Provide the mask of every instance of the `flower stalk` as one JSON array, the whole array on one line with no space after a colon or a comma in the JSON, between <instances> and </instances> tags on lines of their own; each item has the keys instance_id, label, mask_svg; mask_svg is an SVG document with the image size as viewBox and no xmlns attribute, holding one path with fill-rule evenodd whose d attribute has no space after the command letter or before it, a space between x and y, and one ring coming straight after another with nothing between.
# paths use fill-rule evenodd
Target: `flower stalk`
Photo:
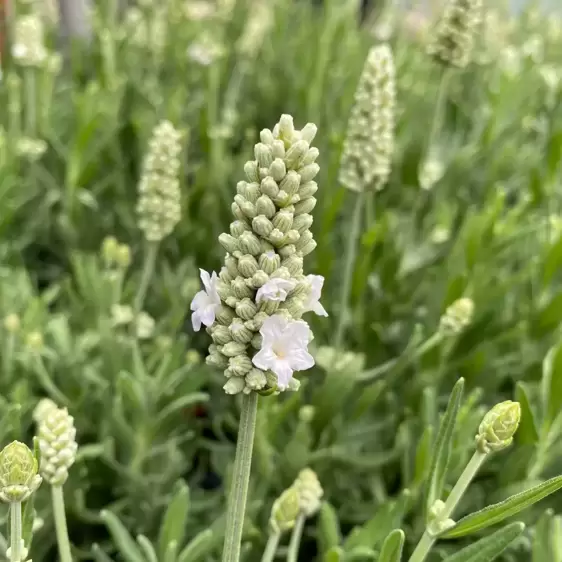
<instances>
[{"instance_id":1,"label":"flower stalk","mask_svg":"<svg viewBox=\"0 0 562 562\"><path fill-rule=\"evenodd\" d=\"M65 511L63 487L61 486L52 485L51 490L53 511L60 562L72 562L72 559Z\"/></svg>"},{"instance_id":2,"label":"flower stalk","mask_svg":"<svg viewBox=\"0 0 562 562\"><path fill-rule=\"evenodd\" d=\"M297 518L291 537L287 555L287 562L297 562L300 545L302 540L302 536L306 517L305 513L301 512Z\"/></svg>"},{"instance_id":3,"label":"flower stalk","mask_svg":"<svg viewBox=\"0 0 562 562\"><path fill-rule=\"evenodd\" d=\"M222 558L222 562L239 562L240 556L243 526L249 485L258 403L258 394L253 392L243 396L236 452L227 512L225 538Z\"/></svg>"},{"instance_id":4,"label":"flower stalk","mask_svg":"<svg viewBox=\"0 0 562 562\"><path fill-rule=\"evenodd\" d=\"M21 562L24 557L22 546L22 515L21 502L15 501L10 504L10 562Z\"/></svg>"}]
</instances>

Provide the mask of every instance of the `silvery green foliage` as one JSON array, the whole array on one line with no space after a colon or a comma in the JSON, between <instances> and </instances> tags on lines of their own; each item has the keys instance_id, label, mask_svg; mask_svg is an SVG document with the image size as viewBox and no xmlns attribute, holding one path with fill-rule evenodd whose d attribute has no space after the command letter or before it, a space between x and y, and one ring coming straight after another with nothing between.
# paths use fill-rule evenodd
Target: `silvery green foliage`
<instances>
[{"instance_id":1,"label":"silvery green foliage","mask_svg":"<svg viewBox=\"0 0 562 562\"><path fill-rule=\"evenodd\" d=\"M382 189L390 176L394 144L396 93L394 60L389 46L381 45L372 48L369 53L355 94L355 101L350 115L340 168L339 181L347 188L356 191L361 191L373 187L378 190Z\"/></svg>"},{"instance_id":2,"label":"silvery green foliage","mask_svg":"<svg viewBox=\"0 0 562 562\"><path fill-rule=\"evenodd\" d=\"M318 150L310 145L316 133L316 126L309 123L300 131L295 130L291 116L283 115L273 131L266 129L261 132L261 142L255 145L255 160L248 161L244 168L248 179L238 183L232 210L235 219L230 226L230 233L221 234L219 241L228 253L218 278L203 279L208 296L195 297L193 305L194 317L207 307L212 307L211 317L203 320L214 343L210 346L207 363L223 369L228 380L224 388L230 394L262 390L268 388L294 388L299 384L292 378L282 384L278 375L256 366L257 351L262 349L262 336L260 332L265 322L278 322L281 330L309 331L305 322L298 322L307 310L326 315L318 301L323 280L317 276L304 276L302 259L315 249L316 243L310 230L313 219L310 213L316 205L315 194L318 188L314 179L320 169L316 161ZM301 333L302 347L306 346L311 337Z\"/></svg>"},{"instance_id":3,"label":"silvery green foliage","mask_svg":"<svg viewBox=\"0 0 562 562\"><path fill-rule=\"evenodd\" d=\"M435 28L432 40L428 46L428 53L442 64L462 68L470 62L474 44L474 37L477 26L481 23L483 5L482 0L449 0L445 8L442 16Z\"/></svg>"},{"instance_id":4,"label":"silvery green foliage","mask_svg":"<svg viewBox=\"0 0 562 562\"><path fill-rule=\"evenodd\" d=\"M181 133L168 121L162 121L155 128L149 144L149 149L144 161L142 176L138 187L140 196L137 207L137 211L139 218L139 226L148 241L158 242L170 234L181 218L180 190L178 177L180 166L179 156L182 148L181 143Z\"/></svg>"},{"instance_id":5,"label":"silvery green foliage","mask_svg":"<svg viewBox=\"0 0 562 562\"><path fill-rule=\"evenodd\" d=\"M66 408L51 407L47 409L43 403L42 407L43 411L37 414L38 422L38 437L41 454L40 474L49 484L60 486L67 480L69 469L75 461L77 448L76 435L76 430L74 426L74 418L69 415Z\"/></svg>"}]
</instances>

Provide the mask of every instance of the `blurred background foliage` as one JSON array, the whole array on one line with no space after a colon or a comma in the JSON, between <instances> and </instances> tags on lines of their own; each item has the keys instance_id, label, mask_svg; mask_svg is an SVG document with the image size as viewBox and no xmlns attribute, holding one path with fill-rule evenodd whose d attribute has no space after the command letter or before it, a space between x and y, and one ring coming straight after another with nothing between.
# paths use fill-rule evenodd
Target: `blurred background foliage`
<instances>
[{"instance_id":1,"label":"blurred background foliage","mask_svg":"<svg viewBox=\"0 0 562 562\"><path fill-rule=\"evenodd\" d=\"M462 375L468 388L455 439L453 472L457 477L471 453L476 428L488 406L509 398L523 403L523 422L514 446L485 466L460 509L475 510L561 471L562 352L558 353L562 315L562 220L560 195L562 23L533 5L516 16L498 6L487 6L472 65L452 75L439 142L444 175L430 190L422 190L417 176L437 96L439 68L424 54L434 13L371 5L362 16L356 0L250 0L171 0L125 8L108 0L93 6L90 37L77 37L59 53L58 26L47 17L49 61L39 69L20 69L4 49L4 74L0 90L0 313L4 318L0 343L0 430L3 440L31 439L32 412L39 398L47 395L74 415L80 448L66 491L70 533L77 559L149 561L137 534L157 544L163 561L171 535L181 549L196 537L179 558L183 562L219 560L226 486L232 465L238 415L237 401L222 392L222 375L204 365L208 337L191 333L188 306L198 287L198 268L217 270L224 254L216 239L230 221L230 202L260 131L288 112L299 126L317 123L321 170L314 230L319 249L311 256L310 271L326 277L323 302L332 318L314 325L317 367L303 375L299 394L261 399L245 543L245 561L259 560L272 502L306 465L317 471L328 501L317 520L307 523L301 560L323 560L334 543L377 550L389 530L402 525L411 546L423 530L420 490L426 476L429 445L453 383ZM395 163L387 189L368 199L348 310L337 310L345 237L350 228L351 194L338 185L337 174L353 94L369 47L388 40L396 57L399 111ZM144 324L129 328L119 306L132 305L140 277L144 248L135 213L140 166L152 129L162 119L169 119L188 138L182 157L182 221L160 248L155 276L147 293ZM537 545L554 537L562 500L556 495L525 515L530 530L504 555L504 561L547 561ZM446 307L463 295L475 301L474 323L458 337L416 354L411 352L435 332ZM43 525L36 534L31 554L37 562L56 558L46 490L39 490L36 506ZM332 350L336 317L346 317L345 350ZM457 550L463 541L440 543L431 561ZM544 375L543 361L550 348L554 358Z\"/></svg>"}]
</instances>

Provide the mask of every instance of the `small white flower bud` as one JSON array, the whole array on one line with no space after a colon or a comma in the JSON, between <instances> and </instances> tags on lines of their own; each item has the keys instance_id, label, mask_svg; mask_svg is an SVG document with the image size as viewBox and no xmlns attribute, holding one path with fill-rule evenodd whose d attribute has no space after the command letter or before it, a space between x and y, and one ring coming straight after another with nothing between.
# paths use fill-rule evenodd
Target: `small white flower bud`
<instances>
[{"instance_id":1,"label":"small white flower bud","mask_svg":"<svg viewBox=\"0 0 562 562\"><path fill-rule=\"evenodd\" d=\"M242 211L242 210L236 202L232 203L231 208L233 214L237 219L247 221L247 217L246 216Z\"/></svg>"},{"instance_id":2,"label":"small white flower bud","mask_svg":"<svg viewBox=\"0 0 562 562\"><path fill-rule=\"evenodd\" d=\"M319 155L319 150L315 147L311 147L308 152L303 161L303 165L307 165L311 164L315 162Z\"/></svg>"},{"instance_id":3,"label":"small white flower bud","mask_svg":"<svg viewBox=\"0 0 562 562\"><path fill-rule=\"evenodd\" d=\"M251 280L251 284L253 288L258 289L263 286L263 285L269 281L269 275L264 271L258 270L254 275Z\"/></svg>"},{"instance_id":4,"label":"small white flower bud","mask_svg":"<svg viewBox=\"0 0 562 562\"><path fill-rule=\"evenodd\" d=\"M48 398L42 398L37 404L33 412L33 419L37 424L41 421L46 417L49 412L57 408L56 403L52 400Z\"/></svg>"},{"instance_id":5,"label":"small white flower bud","mask_svg":"<svg viewBox=\"0 0 562 562\"><path fill-rule=\"evenodd\" d=\"M224 345L232 341L231 333L227 327L219 324L218 324L210 328L210 334L214 342L218 345Z\"/></svg>"},{"instance_id":6,"label":"small white flower bud","mask_svg":"<svg viewBox=\"0 0 562 562\"><path fill-rule=\"evenodd\" d=\"M245 298L236 304L236 312L238 316L244 320L250 320L256 315L257 311L257 306L253 301L248 298Z\"/></svg>"},{"instance_id":7,"label":"small white flower bud","mask_svg":"<svg viewBox=\"0 0 562 562\"><path fill-rule=\"evenodd\" d=\"M254 256L258 256L261 252L261 247L259 238L254 234L250 232L246 232L240 236L239 241L240 250L245 253L250 254Z\"/></svg>"},{"instance_id":8,"label":"small white flower bud","mask_svg":"<svg viewBox=\"0 0 562 562\"><path fill-rule=\"evenodd\" d=\"M301 139L305 140L308 144L312 143L317 133L317 126L312 123L307 123L300 132Z\"/></svg>"},{"instance_id":9,"label":"small white flower bud","mask_svg":"<svg viewBox=\"0 0 562 562\"><path fill-rule=\"evenodd\" d=\"M242 321L241 319L235 318L229 326L229 330L233 340L239 343L246 344L250 342L254 335L253 332L248 329Z\"/></svg>"},{"instance_id":10,"label":"small white flower bud","mask_svg":"<svg viewBox=\"0 0 562 562\"><path fill-rule=\"evenodd\" d=\"M276 209L275 205L270 197L266 195L261 195L258 199L256 203L256 211L258 214L258 216L263 215L270 219L275 215Z\"/></svg>"},{"instance_id":11,"label":"small white flower bud","mask_svg":"<svg viewBox=\"0 0 562 562\"><path fill-rule=\"evenodd\" d=\"M230 358L235 357L244 353L246 349L246 345L236 342L232 341L221 347L221 353Z\"/></svg>"},{"instance_id":12,"label":"small white flower bud","mask_svg":"<svg viewBox=\"0 0 562 562\"><path fill-rule=\"evenodd\" d=\"M10 333L15 333L19 331L21 327L21 321L18 315L13 313L6 316L3 323L6 330Z\"/></svg>"},{"instance_id":13,"label":"small white flower bud","mask_svg":"<svg viewBox=\"0 0 562 562\"><path fill-rule=\"evenodd\" d=\"M30 495L36 491L42 482L42 478L38 474L37 460L29 448L24 444L17 441L13 441L0 452L0 500L7 503L18 502L22 502L28 499Z\"/></svg>"},{"instance_id":14,"label":"small white flower bud","mask_svg":"<svg viewBox=\"0 0 562 562\"><path fill-rule=\"evenodd\" d=\"M297 251L300 251L305 247L313 240L313 236L310 230L305 230L300 236L298 240L295 244Z\"/></svg>"},{"instance_id":15,"label":"small white flower bud","mask_svg":"<svg viewBox=\"0 0 562 562\"><path fill-rule=\"evenodd\" d=\"M245 280L241 277L237 277L231 284L231 288L232 292L237 299L242 299L247 297L251 297L253 293L251 289L246 285Z\"/></svg>"},{"instance_id":16,"label":"small white flower bud","mask_svg":"<svg viewBox=\"0 0 562 562\"><path fill-rule=\"evenodd\" d=\"M289 245L284 246L277 251L279 251L279 255L283 258L287 258L295 254L296 254L296 249L294 245L293 244L289 244Z\"/></svg>"},{"instance_id":17,"label":"small white flower bud","mask_svg":"<svg viewBox=\"0 0 562 562\"><path fill-rule=\"evenodd\" d=\"M284 244L296 244L299 240L301 236L297 230L291 229L286 233L284 241Z\"/></svg>"},{"instance_id":18,"label":"small white flower bud","mask_svg":"<svg viewBox=\"0 0 562 562\"><path fill-rule=\"evenodd\" d=\"M275 140L273 143L272 147L272 151L274 158L284 159L286 153L285 146L284 142L281 140Z\"/></svg>"},{"instance_id":19,"label":"small white flower bud","mask_svg":"<svg viewBox=\"0 0 562 562\"><path fill-rule=\"evenodd\" d=\"M290 146L294 142L295 138L295 131L294 124L292 116L287 114L283 114L280 118L279 123L274 127L273 132L274 136L278 138L284 142L285 146Z\"/></svg>"},{"instance_id":20,"label":"small white flower bud","mask_svg":"<svg viewBox=\"0 0 562 562\"><path fill-rule=\"evenodd\" d=\"M281 533L289 530L293 528L300 511L299 494L297 488L293 486L283 492L280 497L276 499L273 505L269 522L269 525L273 533Z\"/></svg>"},{"instance_id":21,"label":"small white flower bud","mask_svg":"<svg viewBox=\"0 0 562 562\"><path fill-rule=\"evenodd\" d=\"M451 304L446 310L445 314L441 317L439 330L445 335L457 335L471 323L474 315L474 302L469 298L461 298Z\"/></svg>"},{"instance_id":22,"label":"small white flower bud","mask_svg":"<svg viewBox=\"0 0 562 562\"><path fill-rule=\"evenodd\" d=\"M278 301L266 300L262 300L258 306L258 311L265 313L269 316L274 314L278 309L280 304Z\"/></svg>"},{"instance_id":23,"label":"small white flower bud","mask_svg":"<svg viewBox=\"0 0 562 562\"><path fill-rule=\"evenodd\" d=\"M311 241L307 243L304 247L301 248L299 252L301 256L305 256L311 253L317 246L317 244L315 240L311 240Z\"/></svg>"},{"instance_id":24,"label":"small white flower bud","mask_svg":"<svg viewBox=\"0 0 562 562\"><path fill-rule=\"evenodd\" d=\"M298 194L301 201L302 201L311 197L315 194L318 189L318 185L313 181L309 181L309 182L302 184L299 190Z\"/></svg>"},{"instance_id":25,"label":"small white flower bud","mask_svg":"<svg viewBox=\"0 0 562 562\"><path fill-rule=\"evenodd\" d=\"M301 235L305 230L307 230L311 227L313 223L313 219L312 215L304 213L294 217L292 227L298 231Z\"/></svg>"},{"instance_id":26,"label":"small white flower bud","mask_svg":"<svg viewBox=\"0 0 562 562\"><path fill-rule=\"evenodd\" d=\"M266 128L261 131L260 132L260 139L262 143L270 146L274 143L274 138L273 134L271 130Z\"/></svg>"},{"instance_id":27,"label":"small white flower bud","mask_svg":"<svg viewBox=\"0 0 562 562\"><path fill-rule=\"evenodd\" d=\"M306 468L300 472L294 484L293 484L297 490L299 495L299 502L300 510L308 517L314 515L320 508L323 495L323 490L315 472L308 468Z\"/></svg>"},{"instance_id":28,"label":"small white flower bud","mask_svg":"<svg viewBox=\"0 0 562 562\"><path fill-rule=\"evenodd\" d=\"M275 180L271 176L267 176L262 180L260 189L262 193L272 198L276 198L279 193L279 187Z\"/></svg>"},{"instance_id":29,"label":"small white flower bud","mask_svg":"<svg viewBox=\"0 0 562 562\"><path fill-rule=\"evenodd\" d=\"M231 234L234 238L238 238L239 237L245 232L249 231L250 229L245 221L237 220L233 222L232 222L230 226L230 230Z\"/></svg>"},{"instance_id":30,"label":"small white flower bud","mask_svg":"<svg viewBox=\"0 0 562 562\"><path fill-rule=\"evenodd\" d=\"M253 367L252 362L248 356L244 354L236 356L229 359L229 369L234 376L244 377Z\"/></svg>"},{"instance_id":31,"label":"small white flower bud","mask_svg":"<svg viewBox=\"0 0 562 562\"><path fill-rule=\"evenodd\" d=\"M258 182L259 180L257 161L248 161L244 166L244 171L247 177L250 182Z\"/></svg>"},{"instance_id":32,"label":"small white flower bud","mask_svg":"<svg viewBox=\"0 0 562 562\"><path fill-rule=\"evenodd\" d=\"M281 262L280 257L275 251L271 250L272 251L265 252L260 255L258 263L260 269L264 271L266 274L270 275L280 267Z\"/></svg>"},{"instance_id":33,"label":"small white flower bud","mask_svg":"<svg viewBox=\"0 0 562 562\"><path fill-rule=\"evenodd\" d=\"M258 269L258 263L254 257L250 255L243 255L238 261L238 269L243 277L248 278L252 277L256 273Z\"/></svg>"},{"instance_id":34,"label":"small white flower bud","mask_svg":"<svg viewBox=\"0 0 562 562\"><path fill-rule=\"evenodd\" d=\"M313 180L319 172L320 168L317 163L313 163L305 166L297 171L300 177L301 184L304 184Z\"/></svg>"},{"instance_id":35,"label":"small white flower bud","mask_svg":"<svg viewBox=\"0 0 562 562\"><path fill-rule=\"evenodd\" d=\"M298 192L301 182L301 178L299 174L295 171L291 169L286 175L280 184L280 189L284 191L289 197L292 196Z\"/></svg>"},{"instance_id":36,"label":"small white flower bud","mask_svg":"<svg viewBox=\"0 0 562 562\"><path fill-rule=\"evenodd\" d=\"M272 220L272 223L275 229L277 229L283 234L289 231L293 224L293 214L283 209L276 213Z\"/></svg>"},{"instance_id":37,"label":"small white flower bud","mask_svg":"<svg viewBox=\"0 0 562 562\"><path fill-rule=\"evenodd\" d=\"M262 370L256 368L252 368L245 378L246 380L246 386L252 390L259 390L263 389L266 385L267 381L265 374Z\"/></svg>"},{"instance_id":38,"label":"small white flower bud","mask_svg":"<svg viewBox=\"0 0 562 562\"><path fill-rule=\"evenodd\" d=\"M278 247L283 245L285 241L285 234L280 230L276 228L270 233L268 239L274 246Z\"/></svg>"},{"instance_id":39,"label":"small white flower bud","mask_svg":"<svg viewBox=\"0 0 562 562\"><path fill-rule=\"evenodd\" d=\"M237 265L237 260L228 254L225 258L225 266L227 269L232 278L233 278L237 277L239 273Z\"/></svg>"},{"instance_id":40,"label":"small white flower bud","mask_svg":"<svg viewBox=\"0 0 562 562\"><path fill-rule=\"evenodd\" d=\"M17 17L14 28L12 54L15 62L23 66L34 67L41 67L45 65L48 59L48 53L44 44L44 29L42 19L38 14L31 13Z\"/></svg>"},{"instance_id":41,"label":"small white flower bud","mask_svg":"<svg viewBox=\"0 0 562 562\"><path fill-rule=\"evenodd\" d=\"M223 388L226 394L235 395L241 393L244 389L246 384L244 378L240 377L230 377L224 385Z\"/></svg>"},{"instance_id":42,"label":"small white flower bud","mask_svg":"<svg viewBox=\"0 0 562 562\"><path fill-rule=\"evenodd\" d=\"M44 419L38 424L38 437L41 456L40 474L49 484L60 486L65 482L68 476L68 471L74 462L77 450L76 435L73 417L68 414L66 408L62 409L57 408L50 411Z\"/></svg>"},{"instance_id":43,"label":"small white flower bud","mask_svg":"<svg viewBox=\"0 0 562 562\"><path fill-rule=\"evenodd\" d=\"M232 320L235 316L234 311L230 307L222 305L216 312L216 321L224 325L229 325Z\"/></svg>"},{"instance_id":44,"label":"small white flower bud","mask_svg":"<svg viewBox=\"0 0 562 562\"><path fill-rule=\"evenodd\" d=\"M220 272L219 273L219 277L222 282L226 284L228 284L233 281L234 278L230 273L226 267L222 267Z\"/></svg>"},{"instance_id":45,"label":"small white flower bud","mask_svg":"<svg viewBox=\"0 0 562 562\"><path fill-rule=\"evenodd\" d=\"M263 237L268 238L274 228L272 223L265 215L259 215L253 219L252 223L252 227L255 233Z\"/></svg>"},{"instance_id":46,"label":"small white flower bud","mask_svg":"<svg viewBox=\"0 0 562 562\"><path fill-rule=\"evenodd\" d=\"M517 402L509 401L505 401L497 404L485 415L480 425L476 440L478 448L485 453L492 451L499 451L509 446L513 442L513 437L517 430L521 419L521 405Z\"/></svg>"},{"instance_id":47,"label":"small white flower bud","mask_svg":"<svg viewBox=\"0 0 562 562\"><path fill-rule=\"evenodd\" d=\"M309 148L309 144L305 140L300 140L293 144L287 151L285 157L285 161L286 165L289 170L295 170L301 167L304 159L308 152Z\"/></svg>"},{"instance_id":48,"label":"small white flower bud","mask_svg":"<svg viewBox=\"0 0 562 562\"><path fill-rule=\"evenodd\" d=\"M291 275L294 276L301 275L303 271L303 259L301 256L293 255L282 261L282 266L288 269Z\"/></svg>"},{"instance_id":49,"label":"small white flower bud","mask_svg":"<svg viewBox=\"0 0 562 562\"><path fill-rule=\"evenodd\" d=\"M206 364L220 369L224 369L228 367L228 358L218 351L214 351L209 353L206 358Z\"/></svg>"},{"instance_id":50,"label":"small white flower bud","mask_svg":"<svg viewBox=\"0 0 562 562\"><path fill-rule=\"evenodd\" d=\"M285 164L282 158L275 158L271 165L269 169L269 173L271 177L276 181L274 182L280 182L285 176L287 172Z\"/></svg>"},{"instance_id":51,"label":"small white flower bud","mask_svg":"<svg viewBox=\"0 0 562 562\"><path fill-rule=\"evenodd\" d=\"M262 143L255 144L255 157L258 164L259 168L269 168L269 167L273 161L273 156L271 147L266 145Z\"/></svg>"},{"instance_id":52,"label":"small white flower bud","mask_svg":"<svg viewBox=\"0 0 562 562\"><path fill-rule=\"evenodd\" d=\"M302 201L298 202L295 206L295 215L308 214L315 208L317 201L314 197L310 197Z\"/></svg>"},{"instance_id":53,"label":"small white flower bud","mask_svg":"<svg viewBox=\"0 0 562 562\"><path fill-rule=\"evenodd\" d=\"M219 237L218 241L223 247L227 252L232 253L238 250L240 250L240 246L238 240L231 235L224 233L222 233Z\"/></svg>"}]
</instances>

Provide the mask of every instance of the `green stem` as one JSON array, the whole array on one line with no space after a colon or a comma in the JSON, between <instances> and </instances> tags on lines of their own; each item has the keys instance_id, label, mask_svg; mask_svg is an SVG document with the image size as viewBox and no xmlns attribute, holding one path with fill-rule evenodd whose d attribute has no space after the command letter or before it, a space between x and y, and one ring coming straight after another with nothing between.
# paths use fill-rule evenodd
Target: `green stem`
<instances>
[{"instance_id":1,"label":"green stem","mask_svg":"<svg viewBox=\"0 0 562 562\"><path fill-rule=\"evenodd\" d=\"M22 517L21 502L12 502L10 505L10 562L21 562L22 558Z\"/></svg>"},{"instance_id":2,"label":"green stem","mask_svg":"<svg viewBox=\"0 0 562 562\"><path fill-rule=\"evenodd\" d=\"M446 501L442 512L439 517L441 521L448 520L464 495L474 477L484 462L488 457L488 453L484 453L477 450L474 454L457 482L450 493ZM426 529L420 541L411 556L408 562L423 562L426 558L434 544L437 537L426 528Z\"/></svg>"},{"instance_id":3,"label":"green stem","mask_svg":"<svg viewBox=\"0 0 562 562\"><path fill-rule=\"evenodd\" d=\"M344 266L344 273L342 286L340 295L339 314L338 322L335 333L334 344L335 349L339 349L342 345L345 332L347 312L352 285L354 268L357 255L357 243L361 230L361 224L362 212L365 199L365 193L361 192L357 194L351 222L351 228L348 235L346 251L346 258Z\"/></svg>"},{"instance_id":4,"label":"green stem","mask_svg":"<svg viewBox=\"0 0 562 562\"><path fill-rule=\"evenodd\" d=\"M243 396L237 446L228 505L224 546L222 557L222 562L239 562L246 504L249 484L258 402L258 394L253 392Z\"/></svg>"},{"instance_id":5,"label":"green stem","mask_svg":"<svg viewBox=\"0 0 562 562\"><path fill-rule=\"evenodd\" d=\"M63 489L62 486L51 486L52 496L53 513L54 517L60 562L72 562L72 559L65 512Z\"/></svg>"},{"instance_id":6,"label":"green stem","mask_svg":"<svg viewBox=\"0 0 562 562\"><path fill-rule=\"evenodd\" d=\"M302 512L297 519L292 533L287 555L287 562L297 562L304 526L305 520L305 516Z\"/></svg>"},{"instance_id":7,"label":"green stem","mask_svg":"<svg viewBox=\"0 0 562 562\"><path fill-rule=\"evenodd\" d=\"M27 132L30 138L35 138L36 132L36 98L35 75L35 69L31 68L26 70L25 77L26 110Z\"/></svg>"},{"instance_id":8,"label":"green stem","mask_svg":"<svg viewBox=\"0 0 562 562\"><path fill-rule=\"evenodd\" d=\"M269 536L267 544L261 560L261 562L273 562L277 549L281 535L279 531L272 531Z\"/></svg>"},{"instance_id":9,"label":"green stem","mask_svg":"<svg viewBox=\"0 0 562 562\"><path fill-rule=\"evenodd\" d=\"M155 265L159 246L157 242L149 242L147 246L141 278L134 303L134 312L135 320L142 309L147 291L154 272Z\"/></svg>"}]
</instances>

